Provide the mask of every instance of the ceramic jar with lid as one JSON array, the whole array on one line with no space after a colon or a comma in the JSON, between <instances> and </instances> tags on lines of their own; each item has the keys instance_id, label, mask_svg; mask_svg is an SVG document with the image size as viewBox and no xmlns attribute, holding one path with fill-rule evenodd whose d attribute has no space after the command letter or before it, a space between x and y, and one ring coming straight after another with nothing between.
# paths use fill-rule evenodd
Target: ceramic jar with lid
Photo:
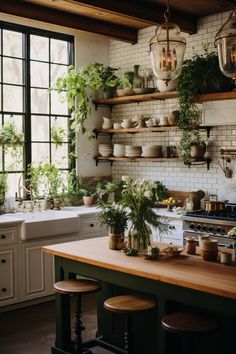
<instances>
[{"instance_id":1,"label":"ceramic jar with lid","mask_svg":"<svg viewBox=\"0 0 236 354\"><path fill-rule=\"evenodd\" d=\"M186 236L186 245L185 247L186 253L191 254L195 254L196 252L196 241L192 236L188 236L187 238Z\"/></svg>"}]
</instances>

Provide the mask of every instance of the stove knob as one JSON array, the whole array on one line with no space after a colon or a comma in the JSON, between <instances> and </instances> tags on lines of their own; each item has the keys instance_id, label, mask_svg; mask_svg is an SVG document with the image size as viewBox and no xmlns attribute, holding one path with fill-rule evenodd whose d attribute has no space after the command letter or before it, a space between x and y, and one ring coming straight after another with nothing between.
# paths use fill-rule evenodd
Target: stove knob
<instances>
[{"instance_id":1,"label":"stove knob","mask_svg":"<svg viewBox=\"0 0 236 354\"><path fill-rule=\"evenodd\" d=\"M195 228L195 224L190 224L189 227L190 229L194 229Z\"/></svg>"},{"instance_id":2,"label":"stove knob","mask_svg":"<svg viewBox=\"0 0 236 354\"><path fill-rule=\"evenodd\" d=\"M222 231L220 227L217 227L216 230L217 233L221 233Z\"/></svg>"},{"instance_id":3,"label":"stove knob","mask_svg":"<svg viewBox=\"0 0 236 354\"><path fill-rule=\"evenodd\" d=\"M198 228L196 229L200 231L201 229L201 225L199 223L196 228Z\"/></svg>"},{"instance_id":4,"label":"stove knob","mask_svg":"<svg viewBox=\"0 0 236 354\"><path fill-rule=\"evenodd\" d=\"M222 228L221 231L222 234L226 234L226 230Z\"/></svg>"},{"instance_id":5,"label":"stove knob","mask_svg":"<svg viewBox=\"0 0 236 354\"><path fill-rule=\"evenodd\" d=\"M202 227L202 231L206 231L207 229L206 225L203 225Z\"/></svg>"},{"instance_id":6,"label":"stove knob","mask_svg":"<svg viewBox=\"0 0 236 354\"><path fill-rule=\"evenodd\" d=\"M211 226L209 226L208 229L209 232L213 232L213 227Z\"/></svg>"}]
</instances>

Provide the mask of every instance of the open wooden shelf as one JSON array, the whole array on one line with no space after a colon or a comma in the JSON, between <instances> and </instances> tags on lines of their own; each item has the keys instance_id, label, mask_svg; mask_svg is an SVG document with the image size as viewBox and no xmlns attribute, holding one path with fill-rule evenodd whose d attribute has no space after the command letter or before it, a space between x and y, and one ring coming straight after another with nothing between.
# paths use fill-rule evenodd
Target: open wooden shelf
<instances>
[{"instance_id":1,"label":"open wooden shelf","mask_svg":"<svg viewBox=\"0 0 236 354\"><path fill-rule=\"evenodd\" d=\"M156 127L152 127L134 128L126 128L112 129L114 128L108 129L94 129L94 132L96 137L96 139L98 135L115 134L122 134L129 133L133 134L140 133L161 132L172 132L177 131L180 129L176 126L160 126ZM207 132L207 137L209 137L210 130L212 129L212 126L200 126L196 129L202 130L206 130Z\"/></svg>"},{"instance_id":2,"label":"open wooden shelf","mask_svg":"<svg viewBox=\"0 0 236 354\"><path fill-rule=\"evenodd\" d=\"M100 105L106 105L111 106L120 104L137 103L146 101L159 100L164 100L174 98L178 98L180 94L176 91L169 91L167 92L157 92L146 94L134 95L118 97L113 98L103 99L94 100L93 103L94 103L96 107ZM221 100L236 99L236 91L232 91L230 92L223 92L209 93L203 94L196 96L195 101L195 102L200 103L206 102L209 101Z\"/></svg>"},{"instance_id":3,"label":"open wooden shelf","mask_svg":"<svg viewBox=\"0 0 236 354\"><path fill-rule=\"evenodd\" d=\"M127 157L117 157L109 156L111 157L94 156L94 160L96 161L96 166L97 166L99 162L103 162L110 161L112 166L114 161L121 161L140 162L181 162L181 159L178 157L173 158L153 157L133 157L135 158ZM211 158L204 158L200 160L193 159L192 161L184 164L189 166L189 169L191 166L198 165L202 165L207 164L207 168L209 171L209 167L212 160Z\"/></svg>"},{"instance_id":4,"label":"open wooden shelf","mask_svg":"<svg viewBox=\"0 0 236 354\"><path fill-rule=\"evenodd\" d=\"M99 162L103 162L110 161L112 165L114 161L121 161L128 162L126 161L135 162L179 162L180 160L180 158L167 158L159 157L161 158L155 157L133 157L135 158L129 157L114 157L112 156L110 157L94 156L94 158L96 162L96 166L97 166Z\"/></svg>"}]
</instances>

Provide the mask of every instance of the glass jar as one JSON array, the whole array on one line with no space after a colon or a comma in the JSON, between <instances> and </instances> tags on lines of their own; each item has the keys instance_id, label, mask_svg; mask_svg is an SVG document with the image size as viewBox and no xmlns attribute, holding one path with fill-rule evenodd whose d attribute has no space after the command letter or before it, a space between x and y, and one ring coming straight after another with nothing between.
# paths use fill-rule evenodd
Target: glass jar
<instances>
[{"instance_id":1,"label":"glass jar","mask_svg":"<svg viewBox=\"0 0 236 354\"><path fill-rule=\"evenodd\" d=\"M139 69L140 65L134 65L134 71L133 84L133 88L142 88L143 84L143 80L141 76L139 74Z\"/></svg>"}]
</instances>

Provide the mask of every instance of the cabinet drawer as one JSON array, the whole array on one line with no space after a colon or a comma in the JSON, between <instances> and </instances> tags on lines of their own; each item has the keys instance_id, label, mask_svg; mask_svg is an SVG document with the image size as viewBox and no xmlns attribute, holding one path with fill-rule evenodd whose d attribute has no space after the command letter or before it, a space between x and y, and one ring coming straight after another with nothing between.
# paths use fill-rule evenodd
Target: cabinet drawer
<instances>
[{"instance_id":1,"label":"cabinet drawer","mask_svg":"<svg viewBox=\"0 0 236 354\"><path fill-rule=\"evenodd\" d=\"M84 235L93 233L96 234L97 232L97 236L99 236L104 233L104 229L100 224L100 223L95 216L94 217L82 218L80 220L80 235L82 239Z\"/></svg>"},{"instance_id":2,"label":"cabinet drawer","mask_svg":"<svg viewBox=\"0 0 236 354\"><path fill-rule=\"evenodd\" d=\"M0 228L0 246L3 245L15 243L17 242L17 228L15 227L11 227L7 228Z\"/></svg>"}]
</instances>

